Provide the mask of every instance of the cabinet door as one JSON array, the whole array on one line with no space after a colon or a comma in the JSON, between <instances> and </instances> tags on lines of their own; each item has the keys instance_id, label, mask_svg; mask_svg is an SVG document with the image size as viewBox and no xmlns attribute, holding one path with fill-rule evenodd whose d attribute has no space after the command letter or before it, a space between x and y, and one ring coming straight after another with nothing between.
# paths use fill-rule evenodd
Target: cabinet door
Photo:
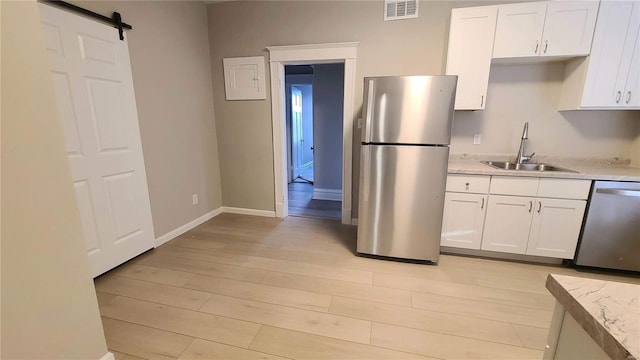
<instances>
[{"instance_id":1,"label":"cabinet door","mask_svg":"<svg viewBox=\"0 0 640 360\"><path fill-rule=\"evenodd\" d=\"M598 9L598 1L549 1L547 9L542 40L540 45L541 49L540 56L570 56L589 55L591 47Z\"/></svg>"},{"instance_id":2,"label":"cabinet door","mask_svg":"<svg viewBox=\"0 0 640 360\"><path fill-rule=\"evenodd\" d=\"M493 54L493 58L527 57L536 56L540 54L542 36L547 6L547 2L535 2L531 3L527 3L503 5L499 5Z\"/></svg>"},{"instance_id":3,"label":"cabinet door","mask_svg":"<svg viewBox=\"0 0 640 360\"><path fill-rule=\"evenodd\" d=\"M488 200L487 212L481 248L483 250L522 254L526 252L530 229L531 221L533 214L534 197L499 196L491 195Z\"/></svg>"},{"instance_id":4,"label":"cabinet door","mask_svg":"<svg viewBox=\"0 0 640 360\"><path fill-rule=\"evenodd\" d=\"M446 70L446 75L458 75L455 106L455 110L471 110L484 109L485 107L494 37L497 13L497 6L484 6L482 7L452 9Z\"/></svg>"},{"instance_id":5,"label":"cabinet door","mask_svg":"<svg viewBox=\"0 0 640 360\"><path fill-rule=\"evenodd\" d=\"M526 254L568 259L573 259L581 228L586 204L586 201L580 200L572 200L541 198L536 200L534 208L534 212Z\"/></svg>"},{"instance_id":6,"label":"cabinet door","mask_svg":"<svg viewBox=\"0 0 640 360\"><path fill-rule=\"evenodd\" d=\"M253 57L223 58L223 63L225 83L225 90L226 100L241 100L266 99L265 73L264 56L256 56Z\"/></svg>"},{"instance_id":7,"label":"cabinet door","mask_svg":"<svg viewBox=\"0 0 640 360\"><path fill-rule=\"evenodd\" d=\"M458 193L446 192L445 199L441 244L443 246L472 249L480 249L483 230L487 197L487 195Z\"/></svg>"},{"instance_id":8,"label":"cabinet door","mask_svg":"<svg viewBox=\"0 0 640 360\"><path fill-rule=\"evenodd\" d=\"M623 107L640 108L640 27L638 27L638 31L636 35L635 46L634 45L635 50L631 61L630 70L626 82L623 100L621 102ZM637 11L638 17L640 17L640 11Z\"/></svg>"},{"instance_id":9,"label":"cabinet door","mask_svg":"<svg viewBox=\"0 0 640 360\"><path fill-rule=\"evenodd\" d=\"M582 106L606 107L619 106L623 98L624 84L626 83L640 24L640 1L604 1L600 6L584 87Z\"/></svg>"}]
</instances>

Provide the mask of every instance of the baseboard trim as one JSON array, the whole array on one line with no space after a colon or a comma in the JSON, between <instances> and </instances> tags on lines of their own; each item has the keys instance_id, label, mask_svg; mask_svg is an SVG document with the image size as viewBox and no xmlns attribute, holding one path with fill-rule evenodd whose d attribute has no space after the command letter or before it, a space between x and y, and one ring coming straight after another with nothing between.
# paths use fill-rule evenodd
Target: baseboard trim
<instances>
[{"instance_id":1,"label":"baseboard trim","mask_svg":"<svg viewBox=\"0 0 640 360\"><path fill-rule=\"evenodd\" d=\"M562 264L563 260L558 258L553 258L540 256L517 254L504 253L492 251L469 249L449 247L447 246L441 246L440 251L441 253L448 254L462 255L489 258L526 262L556 265Z\"/></svg>"},{"instance_id":2,"label":"baseboard trim","mask_svg":"<svg viewBox=\"0 0 640 360\"><path fill-rule=\"evenodd\" d=\"M358 218L352 218L351 221L351 225L358 225Z\"/></svg>"},{"instance_id":3,"label":"baseboard trim","mask_svg":"<svg viewBox=\"0 0 640 360\"><path fill-rule=\"evenodd\" d=\"M284 203L276 203L275 205L276 209L275 213L275 217L282 219L284 218L285 208L285 207Z\"/></svg>"},{"instance_id":4,"label":"baseboard trim","mask_svg":"<svg viewBox=\"0 0 640 360\"><path fill-rule=\"evenodd\" d=\"M222 206L222 212L227 213L247 215L267 217L276 217L275 211L271 211L252 209L244 208L230 207Z\"/></svg>"},{"instance_id":5,"label":"baseboard trim","mask_svg":"<svg viewBox=\"0 0 640 360\"><path fill-rule=\"evenodd\" d=\"M157 238L156 237L156 242L155 247L158 247L167 242L177 237L205 222L222 213L223 211L223 206L205 214L200 217L169 232Z\"/></svg>"},{"instance_id":6,"label":"baseboard trim","mask_svg":"<svg viewBox=\"0 0 640 360\"><path fill-rule=\"evenodd\" d=\"M351 225L351 209L343 208L341 210L341 223L347 225Z\"/></svg>"},{"instance_id":7,"label":"baseboard trim","mask_svg":"<svg viewBox=\"0 0 640 360\"><path fill-rule=\"evenodd\" d=\"M109 352L108 352L98 360L115 360L115 357L113 353Z\"/></svg>"},{"instance_id":8,"label":"baseboard trim","mask_svg":"<svg viewBox=\"0 0 640 360\"><path fill-rule=\"evenodd\" d=\"M313 195L312 199L322 200L341 201L342 199L342 190L334 189L328 189L314 188Z\"/></svg>"}]
</instances>

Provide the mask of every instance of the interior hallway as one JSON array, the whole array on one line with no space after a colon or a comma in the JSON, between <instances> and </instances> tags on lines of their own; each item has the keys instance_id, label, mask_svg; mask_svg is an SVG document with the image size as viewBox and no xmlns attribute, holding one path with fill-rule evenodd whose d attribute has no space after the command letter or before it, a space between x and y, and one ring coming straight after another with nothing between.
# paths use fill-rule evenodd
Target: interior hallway
<instances>
[{"instance_id":1,"label":"interior hallway","mask_svg":"<svg viewBox=\"0 0 640 360\"><path fill-rule=\"evenodd\" d=\"M341 201L319 200L312 198L314 188L312 184L302 180L302 178L288 184L289 215L296 216L302 216L316 218L337 220L341 220ZM313 178L312 172L310 177Z\"/></svg>"},{"instance_id":2,"label":"interior hallway","mask_svg":"<svg viewBox=\"0 0 640 360\"><path fill-rule=\"evenodd\" d=\"M427 359L541 359L555 299L543 287L548 272L639 283L640 279L580 272L569 268L443 255L438 266L385 261L354 256L356 228L333 221L294 217L283 220L228 214L222 214L162 246L143 255L96 279L98 299L108 346L118 359L150 358L159 359L281 359L285 358L314 359Z\"/></svg>"}]
</instances>

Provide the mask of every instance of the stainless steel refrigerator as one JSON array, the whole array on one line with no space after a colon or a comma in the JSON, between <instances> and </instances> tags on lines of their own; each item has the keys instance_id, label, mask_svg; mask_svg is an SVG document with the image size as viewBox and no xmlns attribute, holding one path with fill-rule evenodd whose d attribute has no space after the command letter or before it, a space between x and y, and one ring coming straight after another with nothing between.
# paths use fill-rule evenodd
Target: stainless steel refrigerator
<instances>
[{"instance_id":1,"label":"stainless steel refrigerator","mask_svg":"<svg viewBox=\"0 0 640 360\"><path fill-rule=\"evenodd\" d=\"M397 258L438 262L445 190L457 76L399 76L395 77L369 77L364 79L364 91L359 203L357 253Z\"/></svg>"}]
</instances>

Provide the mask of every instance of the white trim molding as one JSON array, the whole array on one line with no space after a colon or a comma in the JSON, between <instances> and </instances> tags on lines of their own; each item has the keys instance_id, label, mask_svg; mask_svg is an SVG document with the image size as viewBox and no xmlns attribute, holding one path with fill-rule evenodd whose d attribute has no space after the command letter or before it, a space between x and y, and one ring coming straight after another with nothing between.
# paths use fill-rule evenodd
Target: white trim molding
<instances>
[{"instance_id":1,"label":"white trim molding","mask_svg":"<svg viewBox=\"0 0 640 360\"><path fill-rule=\"evenodd\" d=\"M109 352L108 352L98 360L115 360L115 357L113 353Z\"/></svg>"},{"instance_id":2,"label":"white trim molding","mask_svg":"<svg viewBox=\"0 0 640 360\"><path fill-rule=\"evenodd\" d=\"M200 217L169 232L157 238L155 246L156 248L169 241L179 236L196 227L220 214L223 212L223 206L205 214Z\"/></svg>"},{"instance_id":3,"label":"white trim molding","mask_svg":"<svg viewBox=\"0 0 640 360\"><path fill-rule=\"evenodd\" d=\"M354 108L354 98L357 50L358 42L340 43L315 44L284 46L271 46L266 48L270 54L270 65L273 139L274 171L275 217L284 218L288 216L287 179L287 167L285 105L285 84L284 65L294 65L324 63L344 63L343 142L342 169L342 224L351 224L352 186L352 172Z\"/></svg>"},{"instance_id":4,"label":"white trim molding","mask_svg":"<svg viewBox=\"0 0 640 360\"><path fill-rule=\"evenodd\" d=\"M268 46L267 49L270 54L270 62L288 62L300 64L300 62L307 63L316 63L329 62L337 60L354 59L357 57L357 52L358 42L344 42L342 43L308 44L302 45L274 46Z\"/></svg>"},{"instance_id":5,"label":"white trim molding","mask_svg":"<svg viewBox=\"0 0 640 360\"><path fill-rule=\"evenodd\" d=\"M196 227L209 220L223 213L227 213L249 215L267 217L275 217L275 211L270 211L231 207L225 207L223 206L205 214L200 217L185 224L155 239L155 246L156 248Z\"/></svg>"},{"instance_id":6,"label":"white trim molding","mask_svg":"<svg viewBox=\"0 0 640 360\"><path fill-rule=\"evenodd\" d=\"M322 200L341 201L342 197L342 190L336 189L328 189L314 188L312 197L313 199Z\"/></svg>"},{"instance_id":7,"label":"white trim molding","mask_svg":"<svg viewBox=\"0 0 640 360\"><path fill-rule=\"evenodd\" d=\"M228 207L225 206L221 208L223 213L227 213L247 215L267 217L276 217L276 213L273 211L262 210L243 208L232 207Z\"/></svg>"}]
</instances>

